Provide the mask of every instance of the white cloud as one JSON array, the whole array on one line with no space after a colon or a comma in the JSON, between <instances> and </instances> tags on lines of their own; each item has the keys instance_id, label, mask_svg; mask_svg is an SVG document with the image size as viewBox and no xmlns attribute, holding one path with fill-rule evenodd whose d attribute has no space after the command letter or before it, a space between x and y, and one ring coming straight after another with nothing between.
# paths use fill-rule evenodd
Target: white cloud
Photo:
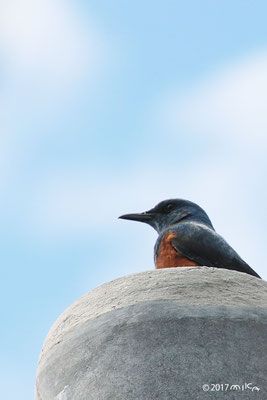
<instances>
[{"instance_id":1,"label":"white cloud","mask_svg":"<svg viewBox=\"0 0 267 400\"><path fill-rule=\"evenodd\" d=\"M55 86L62 87L75 83L80 79L95 73L100 64L103 53L103 41L99 34L92 24L86 24L82 17L71 3L66 0L5 0L1 6L1 33L0 48L6 72L11 78L24 79L34 84L44 88L48 85L50 89Z\"/></svg>"},{"instance_id":2,"label":"white cloud","mask_svg":"<svg viewBox=\"0 0 267 400\"><path fill-rule=\"evenodd\" d=\"M262 195L262 171L255 172L259 166L255 161L257 152L248 159L248 155L254 146L260 153L266 144L267 116L265 109L267 102L267 53L263 52L237 62L218 72L181 95L172 94L163 104L165 125L172 125L174 134L178 136L182 132L201 136L205 135L225 140L229 148L235 144L243 148L221 156L221 141L210 155L199 163L195 163L194 158L188 163L175 169L174 162L169 168L163 160L164 169L159 168L158 160L148 166L139 162L139 166L131 175L116 177L99 173L96 177L84 171L77 171L70 177L63 173L48 179L46 184L39 194L45 209L40 214L44 216L43 220L45 224L57 224L59 231L61 224L73 222L77 229L107 222L113 214L118 215L122 212L143 210L144 205L150 207L163 198L178 197L190 198L215 213L220 209L233 209L236 214L240 213L240 219L244 209L248 210L253 197L251 184L253 180L253 189ZM101 209L101 216L94 214L93 209ZM218 218L224 218L220 212ZM154 113L154 115L162 115L162 113ZM88 215L89 209L93 213ZM179 148L180 153L184 150Z\"/></svg>"},{"instance_id":3,"label":"white cloud","mask_svg":"<svg viewBox=\"0 0 267 400\"><path fill-rule=\"evenodd\" d=\"M176 170L173 163L170 168L162 159L164 170L157 162L153 165L140 164L131 175L122 173L118 176L109 175L99 172L95 174L83 171L72 171L72 175L59 172L55 179L54 173L47 177L47 183L39 188L35 201L36 208L32 214L36 230L53 236L88 231L105 226L110 232L114 230L117 216L128 212L143 211L151 207L160 200L173 197L187 198L201 205L209 214L215 227L244 258L263 275L263 270L261 262L266 239L264 218L261 211L265 206L266 191L262 184L265 175L261 165L257 161L257 155L262 153L266 143L267 118L265 108L267 101L267 57L264 53L251 59L231 67L199 85L179 99L168 103L172 112L168 114L175 132L179 133L182 125L185 132L219 138L226 141L226 147L237 146L234 151L221 156L222 149L219 144L210 155L199 164L193 160ZM131 226L124 229L134 230ZM266 160L263 165L266 171ZM253 147L254 155L250 154Z\"/></svg>"},{"instance_id":4,"label":"white cloud","mask_svg":"<svg viewBox=\"0 0 267 400\"><path fill-rule=\"evenodd\" d=\"M164 199L174 197L187 198L201 205L209 214L218 232L259 272L263 271L261 262L266 240L265 228L266 222L262 211L265 207L266 199L266 188L262 183L265 179L266 161L257 161L257 155L261 154L266 144L266 137L264 133L267 123L264 105L267 104L264 91L267 73L267 59L262 55L228 69L200 85L182 98L172 103L172 110L178 109L174 117L176 132L181 125L189 131L201 135L206 134L226 140L226 147L237 146L234 152L220 154L224 149L215 143L214 151L199 163L193 160L183 165L177 164L177 170L174 162L169 166L162 160L149 165L140 163L133 173L121 172L118 176L99 171L95 174L84 171L61 172L48 174L46 183L39 187L34 201L35 207L31 212L36 232L48 234L51 238L56 235L73 234L103 227L112 231L115 227L116 220L119 215L127 212L144 211ZM237 148L242 141L242 149ZM250 153L254 146L254 155ZM264 67L266 62L266 74Z\"/></svg>"},{"instance_id":5,"label":"white cloud","mask_svg":"<svg viewBox=\"0 0 267 400\"><path fill-rule=\"evenodd\" d=\"M191 194L193 200L201 199L200 203L209 213L216 228L251 265L264 275L264 268L261 261L264 257L266 237L265 228L267 220L265 211L267 196L267 192L265 183L267 168L266 152L267 142L267 115L266 111L267 97L267 51L262 51L249 56L215 72L209 77L182 94L174 93L168 95L164 102L162 115L165 125L169 127L174 136L184 135L189 137L188 145L190 149L190 141L197 137L209 146L209 150L201 164L196 164L193 157L184 174L187 189Z\"/></svg>"},{"instance_id":6,"label":"white cloud","mask_svg":"<svg viewBox=\"0 0 267 400\"><path fill-rule=\"evenodd\" d=\"M187 92L180 95L174 94L168 95L164 105L164 113L165 121L176 132L188 132L211 137L218 136L238 147L249 150L256 148L261 151L267 147L267 115L266 111L267 97L267 51L262 51L230 65L218 71Z\"/></svg>"},{"instance_id":7,"label":"white cloud","mask_svg":"<svg viewBox=\"0 0 267 400\"><path fill-rule=\"evenodd\" d=\"M81 86L89 84L90 89L94 89L94 85L99 81L107 60L108 52L107 42L103 35L94 25L87 15L84 19L80 10L76 8L74 3L67 0L3 0L1 4L0 19L0 52L3 81L3 85L0 97L1 130L0 147L0 185L5 180L11 179L12 171L18 164L21 156L24 157L29 147L29 143L41 135L40 131L36 127L36 120L40 126L45 122L52 121L59 116L63 118ZM45 134L55 134L52 126Z\"/></svg>"}]
</instances>

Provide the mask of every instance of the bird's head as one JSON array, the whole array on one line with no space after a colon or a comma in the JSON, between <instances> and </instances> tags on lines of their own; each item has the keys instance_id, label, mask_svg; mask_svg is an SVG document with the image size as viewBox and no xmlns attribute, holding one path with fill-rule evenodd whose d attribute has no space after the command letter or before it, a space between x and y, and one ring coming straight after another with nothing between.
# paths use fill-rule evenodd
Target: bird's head
<instances>
[{"instance_id":1,"label":"bird's head","mask_svg":"<svg viewBox=\"0 0 267 400\"><path fill-rule=\"evenodd\" d=\"M119 218L129 220L144 222L151 226L159 233L172 225L183 222L188 221L192 221L202 223L214 229L208 216L204 210L196 204L190 201L181 199L169 199L161 202L150 210L142 213L126 214L119 217Z\"/></svg>"}]
</instances>

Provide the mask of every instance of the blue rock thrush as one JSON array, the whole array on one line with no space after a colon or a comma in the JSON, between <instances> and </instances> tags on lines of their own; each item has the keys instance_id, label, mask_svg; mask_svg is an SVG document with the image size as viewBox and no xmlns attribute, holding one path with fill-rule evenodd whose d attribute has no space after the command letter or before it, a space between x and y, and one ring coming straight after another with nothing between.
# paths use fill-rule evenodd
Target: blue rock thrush
<instances>
[{"instance_id":1,"label":"blue rock thrush","mask_svg":"<svg viewBox=\"0 0 267 400\"><path fill-rule=\"evenodd\" d=\"M163 201L147 212L123 215L118 218L143 222L151 226L157 231L159 235L154 248L154 257L156 269L164 268L188 266L204 266L222 268L234 270L252 275L261 278L237 253L218 233L216 233L208 216L202 208L193 202L181 199L171 199Z\"/></svg>"}]
</instances>

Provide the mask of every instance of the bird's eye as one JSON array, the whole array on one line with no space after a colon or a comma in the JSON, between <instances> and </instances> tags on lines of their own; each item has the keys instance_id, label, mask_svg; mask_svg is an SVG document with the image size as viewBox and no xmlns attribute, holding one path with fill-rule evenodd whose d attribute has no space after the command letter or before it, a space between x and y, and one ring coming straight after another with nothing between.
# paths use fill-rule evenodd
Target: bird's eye
<instances>
[{"instance_id":1,"label":"bird's eye","mask_svg":"<svg viewBox=\"0 0 267 400\"><path fill-rule=\"evenodd\" d=\"M170 204L167 204L165 209L167 210L165 211L171 211L174 207L175 206L174 203L169 203Z\"/></svg>"}]
</instances>

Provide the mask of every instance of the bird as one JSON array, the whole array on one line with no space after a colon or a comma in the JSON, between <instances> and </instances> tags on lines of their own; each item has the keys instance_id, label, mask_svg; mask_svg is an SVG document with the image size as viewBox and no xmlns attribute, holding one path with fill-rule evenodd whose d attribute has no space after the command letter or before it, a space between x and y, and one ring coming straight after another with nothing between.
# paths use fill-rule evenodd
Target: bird
<instances>
[{"instance_id":1,"label":"bird","mask_svg":"<svg viewBox=\"0 0 267 400\"><path fill-rule=\"evenodd\" d=\"M188 200L180 199L169 199L160 202L153 208L146 212L121 215L120 219L137 221L145 223L157 230L158 236L154 249L154 259L156 269L179 267L202 266L222 268L237 271L248 274L261 279L261 278L238 254L227 242L225 239L216 232L206 212L197 204Z\"/></svg>"}]
</instances>

